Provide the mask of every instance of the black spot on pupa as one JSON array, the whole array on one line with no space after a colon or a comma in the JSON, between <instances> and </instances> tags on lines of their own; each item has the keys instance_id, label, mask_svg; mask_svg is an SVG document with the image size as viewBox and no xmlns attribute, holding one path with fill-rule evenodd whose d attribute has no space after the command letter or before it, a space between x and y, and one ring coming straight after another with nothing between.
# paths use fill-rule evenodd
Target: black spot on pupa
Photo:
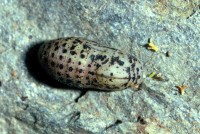
<instances>
[{"instance_id":1,"label":"black spot on pupa","mask_svg":"<svg viewBox=\"0 0 200 134\"><path fill-rule=\"evenodd\" d=\"M66 47L67 43L63 43L62 46L65 47Z\"/></svg>"},{"instance_id":2,"label":"black spot on pupa","mask_svg":"<svg viewBox=\"0 0 200 134\"><path fill-rule=\"evenodd\" d=\"M59 59L62 60L63 58L62 54L61 56L60 54Z\"/></svg>"},{"instance_id":3,"label":"black spot on pupa","mask_svg":"<svg viewBox=\"0 0 200 134\"><path fill-rule=\"evenodd\" d=\"M96 65L97 69L100 67L101 67L101 65L97 63Z\"/></svg>"},{"instance_id":4,"label":"black spot on pupa","mask_svg":"<svg viewBox=\"0 0 200 134\"><path fill-rule=\"evenodd\" d=\"M111 61L111 65L112 65L116 62L121 66L125 65L124 64L124 62L120 60L119 61L119 57L116 57L112 56Z\"/></svg>"},{"instance_id":5,"label":"black spot on pupa","mask_svg":"<svg viewBox=\"0 0 200 134\"><path fill-rule=\"evenodd\" d=\"M96 55L95 60L99 60L103 61L106 57L105 55Z\"/></svg>"},{"instance_id":6,"label":"black spot on pupa","mask_svg":"<svg viewBox=\"0 0 200 134\"><path fill-rule=\"evenodd\" d=\"M71 56L72 55L75 55L77 53L74 51L70 51Z\"/></svg>"},{"instance_id":7,"label":"black spot on pupa","mask_svg":"<svg viewBox=\"0 0 200 134\"><path fill-rule=\"evenodd\" d=\"M110 59L106 59L106 60L102 62L102 64L106 64L109 60Z\"/></svg>"},{"instance_id":8,"label":"black spot on pupa","mask_svg":"<svg viewBox=\"0 0 200 134\"><path fill-rule=\"evenodd\" d=\"M110 73L110 76L113 76L113 73Z\"/></svg>"},{"instance_id":9,"label":"black spot on pupa","mask_svg":"<svg viewBox=\"0 0 200 134\"><path fill-rule=\"evenodd\" d=\"M84 71L81 69L79 69L79 73L82 73Z\"/></svg>"},{"instance_id":10,"label":"black spot on pupa","mask_svg":"<svg viewBox=\"0 0 200 134\"><path fill-rule=\"evenodd\" d=\"M54 50L55 51L57 51L59 47L57 45Z\"/></svg>"},{"instance_id":11,"label":"black spot on pupa","mask_svg":"<svg viewBox=\"0 0 200 134\"><path fill-rule=\"evenodd\" d=\"M59 40L57 43L56 41L54 45L57 46L59 44Z\"/></svg>"},{"instance_id":12,"label":"black spot on pupa","mask_svg":"<svg viewBox=\"0 0 200 134\"><path fill-rule=\"evenodd\" d=\"M61 73L59 72L56 73L58 74L56 75L61 76Z\"/></svg>"},{"instance_id":13,"label":"black spot on pupa","mask_svg":"<svg viewBox=\"0 0 200 134\"><path fill-rule=\"evenodd\" d=\"M88 67L91 67L91 64L88 64Z\"/></svg>"},{"instance_id":14,"label":"black spot on pupa","mask_svg":"<svg viewBox=\"0 0 200 134\"><path fill-rule=\"evenodd\" d=\"M135 63L134 63L131 65L132 69L136 68L135 67Z\"/></svg>"},{"instance_id":15,"label":"black spot on pupa","mask_svg":"<svg viewBox=\"0 0 200 134\"><path fill-rule=\"evenodd\" d=\"M65 53L67 52L67 49L63 49L62 52Z\"/></svg>"},{"instance_id":16,"label":"black spot on pupa","mask_svg":"<svg viewBox=\"0 0 200 134\"><path fill-rule=\"evenodd\" d=\"M85 51L83 50L82 49L80 53L83 53Z\"/></svg>"},{"instance_id":17,"label":"black spot on pupa","mask_svg":"<svg viewBox=\"0 0 200 134\"><path fill-rule=\"evenodd\" d=\"M77 81L78 84L81 84L81 81Z\"/></svg>"},{"instance_id":18,"label":"black spot on pupa","mask_svg":"<svg viewBox=\"0 0 200 134\"><path fill-rule=\"evenodd\" d=\"M94 75L94 72L90 72L89 70L88 74Z\"/></svg>"},{"instance_id":19,"label":"black spot on pupa","mask_svg":"<svg viewBox=\"0 0 200 134\"><path fill-rule=\"evenodd\" d=\"M93 81L97 83L97 79L93 79Z\"/></svg>"},{"instance_id":20,"label":"black spot on pupa","mask_svg":"<svg viewBox=\"0 0 200 134\"><path fill-rule=\"evenodd\" d=\"M60 64L59 67L61 69L63 69L63 64Z\"/></svg>"},{"instance_id":21,"label":"black spot on pupa","mask_svg":"<svg viewBox=\"0 0 200 134\"><path fill-rule=\"evenodd\" d=\"M81 62L79 60L78 65L81 65Z\"/></svg>"},{"instance_id":22,"label":"black spot on pupa","mask_svg":"<svg viewBox=\"0 0 200 134\"><path fill-rule=\"evenodd\" d=\"M55 66L55 62L52 61L51 64L52 68L53 67Z\"/></svg>"},{"instance_id":23,"label":"black spot on pupa","mask_svg":"<svg viewBox=\"0 0 200 134\"><path fill-rule=\"evenodd\" d=\"M133 57L129 56L128 55L129 63L132 63L132 58Z\"/></svg>"},{"instance_id":24,"label":"black spot on pupa","mask_svg":"<svg viewBox=\"0 0 200 134\"><path fill-rule=\"evenodd\" d=\"M76 46L77 45L72 45L70 49L70 50L74 50Z\"/></svg>"},{"instance_id":25,"label":"black spot on pupa","mask_svg":"<svg viewBox=\"0 0 200 134\"><path fill-rule=\"evenodd\" d=\"M87 75L86 79L89 80L89 77Z\"/></svg>"},{"instance_id":26,"label":"black spot on pupa","mask_svg":"<svg viewBox=\"0 0 200 134\"><path fill-rule=\"evenodd\" d=\"M48 49L52 48L51 47L51 44L48 44L47 50Z\"/></svg>"},{"instance_id":27,"label":"black spot on pupa","mask_svg":"<svg viewBox=\"0 0 200 134\"><path fill-rule=\"evenodd\" d=\"M132 81L135 81L135 76L133 76L132 79Z\"/></svg>"},{"instance_id":28,"label":"black spot on pupa","mask_svg":"<svg viewBox=\"0 0 200 134\"><path fill-rule=\"evenodd\" d=\"M90 55L91 62L93 62L95 57L95 55Z\"/></svg>"},{"instance_id":29,"label":"black spot on pupa","mask_svg":"<svg viewBox=\"0 0 200 134\"><path fill-rule=\"evenodd\" d=\"M81 40L77 39L76 38L73 42L74 44L79 43L81 44L83 42Z\"/></svg>"},{"instance_id":30,"label":"black spot on pupa","mask_svg":"<svg viewBox=\"0 0 200 134\"><path fill-rule=\"evenodd\" d=\"M51 55L52 59L54 57L54 53L52 53Z\"/></svg>"},{"instance_id":31,"label":"black spot on pupa","mask_svg":"<svg viewBox=\"0 0 200 134\"><path fill-rule=\"evenodd\" d=\"M86 55L82 54L80 56L82 59L86 57L84 56Z\"/></svg>"},{"instance_id":32,"label":"black spot on pupa","mask_svg":"<svg viewBox=\"0 0 200 134\"><path fill-rule=\"evenodd\" d=\"M70 78L69 74L66 74L66 77L69 78Z\"/></svg>"},{"instance_id":33,"label":"black spot on pupa","mask_svg":"<svg viewBox=\"0 0 200 134\"><path fill-rule=\"evenodd\" d=\"M71 58L69 58L68 61L69 64L71 62Z\"/></svg>"},{"instance_id":34,"label":"black spot on pupa","mask_svg":"<svg viewBox=\"0 0 200 134\"><path fill-rule=\"evenodd\" d=\"M132 80L131 79L131 76L130 67L127 67L126 70L127 73L129 77L128 76L129 80L128 81Z\"/></svg>"},{"instance_id":35,"label":"black spot on pupa","mask_svg":"<svg viewBox=\"0 0 200 134\"><path fill-rule=\"evenodd\" d=\"M48 52L44 51L44 55L46 55L46 53Z\"/></svg>"},{"instance_id":36,"label":"black spot on pupa","mask_svg":"<svg viewBox=\"0 0 200 134\"><path fill-rule=\"evenodd\" d=\"M83 47L85 49L91 50L89 49L91 49L88 45L84 44Z\"/></svg>"},{"instance_id":37,"label":"black spot on pupa","mask_svg":"<svg viewBox=\"0 0 200 134\"><path fill-rule=\"evenodd\" d=\"M73 71L73 67L69 67L69 70L70 72Z\"/></svg>"}]
</instances>

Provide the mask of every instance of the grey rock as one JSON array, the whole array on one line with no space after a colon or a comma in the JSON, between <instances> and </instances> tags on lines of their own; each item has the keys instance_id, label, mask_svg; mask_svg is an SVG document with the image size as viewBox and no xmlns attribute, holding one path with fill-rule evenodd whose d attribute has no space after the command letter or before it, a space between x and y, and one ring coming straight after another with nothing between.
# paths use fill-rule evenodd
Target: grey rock
<instances>
[{"instance_id":1,"label":"grey rock","mask_svg":"<svg viewBox=\"0 0 200 134\"><path fill-rule=\"evenodd\" d=\"M200 35L200 4L199 0L179 0L175 1L171 0L150 0L144 1L134 0L122 0L104 1L96 0L92 1L76 0L71 1L39 0L1 0L0 7L0 118L0 131L2 134L13 133L19 134L56 133L62 134L67 133L71 134L78 133L90 134L91 133L113 134L130 133L147 133L151 134L160 133L166 134L175 133L179 134L194 133L200 133ZM39 68L36 56L38 47L42 42L62 37L67 37L69 36L78 36L120 49L135 56L141 61L144 66L144 80L140 90L127 89L122 91L112 92L86 91L82 89L76 89L59 84L47 76ZM147 50L145 46L148 42L149 37L159 49L158 53ZM158 81L147 76L152 72L161 73L164 77L164 81ZM176 87L174 87L180 85L187 85L184 95L181 95ZM174 53L169 57L165 56L167 51Z\"/></svg>"}]
</instances>

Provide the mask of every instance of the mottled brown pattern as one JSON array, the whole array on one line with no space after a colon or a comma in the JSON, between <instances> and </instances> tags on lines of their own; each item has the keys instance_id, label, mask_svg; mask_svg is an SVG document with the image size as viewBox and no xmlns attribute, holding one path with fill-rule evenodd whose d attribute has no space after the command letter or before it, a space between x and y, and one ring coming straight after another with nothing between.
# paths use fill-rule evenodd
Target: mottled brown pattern
<instances>
[{"instance_id":1,"label":"mottled brown pattern","mask_svg":"<svg viewBox=\"0 0 200 134\"><path fill-rule=\"evenodd\" d=\"M67 85L82 88L93 88L103 90L119 90L124 89L130 87L135 87L141 83L142 68L138 60L132 56L124 53L116 49L103 46L96 42L74 37L68 38L62 38L48 42L41 46L38 53L39 60L41 65L47 73L55 79Z\"/></svg>"}]
</instances>

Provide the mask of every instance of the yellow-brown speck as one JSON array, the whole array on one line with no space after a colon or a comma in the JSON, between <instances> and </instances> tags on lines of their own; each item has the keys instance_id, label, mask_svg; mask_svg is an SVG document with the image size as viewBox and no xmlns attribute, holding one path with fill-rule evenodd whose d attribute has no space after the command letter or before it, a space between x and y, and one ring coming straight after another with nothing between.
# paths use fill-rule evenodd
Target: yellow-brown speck
<instances>
[{"instance_id":1,"label":"yellow-brown speck","mask_svg":"<svg viewBox=\"0 0 200 134\"><path fill-rule=\"evenodd\" d=\"M179 90L180 94L183 95L185 90L188 86L187 85L184 85L180 86L176 86Z\"/></svg>"},{"instance_id":2,"label":"yellow-brown speck","mask_svg":"<svg viewBox=\"0 0 200 134\"><path fill-rule=\"evenodd\" d=\"M151 39L149 39L149 42L147 46L147 49L157 52L158 50L158 46L157 46L153 43Z\"/></svg>"}]
</instances>

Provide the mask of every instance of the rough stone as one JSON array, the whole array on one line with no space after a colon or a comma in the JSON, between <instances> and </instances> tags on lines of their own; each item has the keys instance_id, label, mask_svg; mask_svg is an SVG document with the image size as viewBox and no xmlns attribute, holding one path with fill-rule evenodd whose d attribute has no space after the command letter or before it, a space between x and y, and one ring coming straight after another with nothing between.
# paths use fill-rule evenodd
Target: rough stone
<instances>
[{"instance_id":1,"label":"rough stone","mask_svg":"<svg viewBox=\"0 0 200 134\"><path fill-rule=\"evenodd\" d=\"M103 0L88 1L82 0L75 0L71 1L61 0L60 1L50 0L46 1L42 0L1 0L0 7L0 77L1 84L0 89L0 131L2 134L13 133L21 134L54 133L64 134L81 133L85 134L96 133L116 134L119 133L147 133L151 134L160 133L166 134L171 133L183 134L200 132L200 42L200 4L199 0L148 0L144 1L138 0L113 0L109 1ZM122 91L112 92L103 92L70 88L56 82L47 76L39 67L36 56L38 47L42 42L66 36L77 36L96 41L106 45L114 47L136 56L144 64L144 80L140 90L127 89ZM159 48L159 52L153 52L145 49L150 37L153 43ZM153 72L162 75L164 80L160 81L147 77ZM181 95L176 87L183 84L188 86L185 91L185 95ZM165 56L167 51L174 53L169 57Z\"/></svg>"}]
</instances>

